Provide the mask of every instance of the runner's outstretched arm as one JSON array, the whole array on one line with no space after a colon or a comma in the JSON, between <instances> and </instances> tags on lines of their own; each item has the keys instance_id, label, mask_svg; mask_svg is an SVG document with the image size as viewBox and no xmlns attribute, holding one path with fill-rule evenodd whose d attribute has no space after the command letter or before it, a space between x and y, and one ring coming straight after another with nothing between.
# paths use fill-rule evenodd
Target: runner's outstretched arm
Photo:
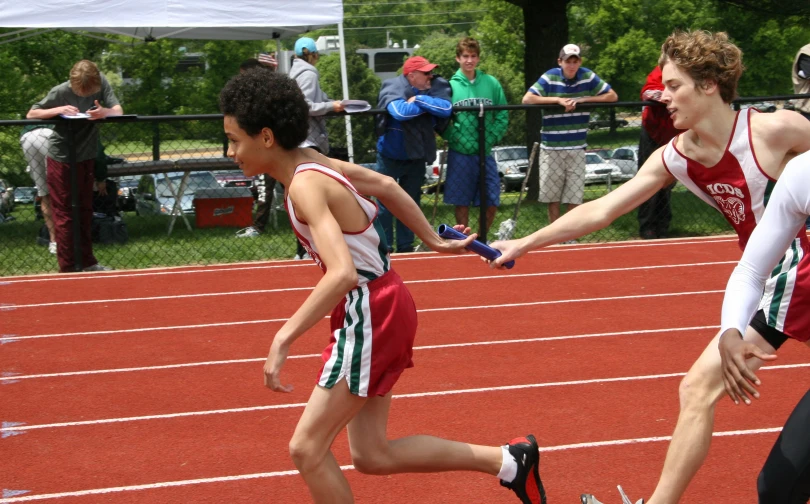
<instances>
[{"instance_id":1,"label":"runner's outstretched arm","mask_svg":"<svg viewBox=\"0 0 810 504\"><path fill-rule=\"evenodd\" d=\"M524 238L493 243L492 247L501 251L503 255L489 264L493 268L501 267L505 262L518 258L531 250L577 238L606 227L620 216L629 212L648 199L660 189L671 183L674 179L665 168L662 159L663 146L652 154L638 172L636 176L605 196L581 205L568 212L553 223Z\"/></svg>"}]
</instances>

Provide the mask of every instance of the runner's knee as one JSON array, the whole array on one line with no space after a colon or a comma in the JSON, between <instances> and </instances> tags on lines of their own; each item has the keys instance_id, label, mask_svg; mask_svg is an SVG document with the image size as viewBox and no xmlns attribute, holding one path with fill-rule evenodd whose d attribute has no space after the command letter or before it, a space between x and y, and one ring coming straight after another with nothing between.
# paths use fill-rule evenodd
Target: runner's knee
<instances>
[{"instance_id":1,"label":"runner's knee","mask_svg":"<svg viewBox=\"0 0 810 504\"><path fill-rule=\"evenodd\" d=\"M391 473L391 468L390 459L386 451L381 449L368 446L351 446L351 454L353 465L358 472L371 475L385 475Z\"/></svg>"},{"instance_id":2,"label":"runner's knee","mask_svg":"<svg viewBox=\"0 0 810 504\"><path fill-rule=\"evenodd\" d=\"M306 439L302 436L296 436L294 435L289 444L289 452L292 460L297 469L302 473L306 473L317 467L323 460L326 452L321 445L321 444L310 439Z\"/></svg>"}]
</instances>

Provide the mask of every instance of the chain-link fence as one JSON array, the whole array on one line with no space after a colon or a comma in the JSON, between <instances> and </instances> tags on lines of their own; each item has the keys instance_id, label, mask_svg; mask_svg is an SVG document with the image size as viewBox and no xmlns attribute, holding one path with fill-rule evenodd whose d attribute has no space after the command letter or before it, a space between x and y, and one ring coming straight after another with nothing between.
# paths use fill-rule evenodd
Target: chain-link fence
<instances>
[{"instance_id":1,"label":"chain-link fence","mask_svg":"<svg viewBox=\"0 0 810 504\"><path fill-rule=\"evenodd\" d=\"M268 177L245 177L229 158L220 115L113 118L98 122L100 145L96 157L57 163L47 160L54 124L64 132L79 127L83 120L0 121L0 276L83 269L95 263L118 269L205 264L299 257L303 254L292 231L283 204L283 188ZM509 235L520 238L546 225L567 207L600 197L634 176L646 147L640 144L642 103L619 103L581 108L590 113L577 129L585 131L584 148L540 148L529 170L532 143L540 140L540 125L561 108L529 106L461 107L430 141L405 127L401 153L380 148L379 134L385 131L384 114L377 110L351 116L351 146L347 140L344 116L328 116L330 156L345 159L398 178L401 185L420 205L431 224L466 222L488 240L498 239L502 222L520 215ZM645 207L617 219L610 227L585 237L580 241L611 241L648 237L713 235L732 231L720 214L677 184ZM391 249L404 252L419 248L419 242L382 211ZM768 112L782 107L782 97L741 100ZM93 183L106 177L106 184Z\"/></svg>"}]
</instances>

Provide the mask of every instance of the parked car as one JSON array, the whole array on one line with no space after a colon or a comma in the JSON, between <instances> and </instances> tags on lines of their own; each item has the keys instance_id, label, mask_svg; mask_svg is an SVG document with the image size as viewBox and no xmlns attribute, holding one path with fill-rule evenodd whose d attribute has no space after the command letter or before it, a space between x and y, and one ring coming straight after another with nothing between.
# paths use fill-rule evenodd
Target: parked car
<instances>
[{"instance_id":1,"label":"parked car","mask_svg":"<svg viewBox=\"0 0 810 504\"><path fill-rule=\"evenodd\" d=\"M14 200L15 204L33 204L36 197L37 191L36 187L16 187L13 192Z\"/></svg>"},{"instance_id":2,"label":"parked car","mask_svg":"<svg viewBox=\"0 0 810 504\"><path fill-rule=\"evenodd\" d=\"M610 159L609 162L619 167L622 173L621 178L623 180L627 180L635 176L638 170L638 146L635 145L620 147L614 150Z\"/></svg>"},{"instance_id":3,"label":"parked car","mask_svg":"<svg viewBox=\"0 0 810 504\"><path fill-rule=\"evenodd\" d=\"M586 152L586 168L585 183L588 184L606 182L609 176L612 181L621 180L622 173L619 167L604 159L596 153Z\"/></svg>"},{"instance_id":4,"label":"parked car","mask_svg":"<svg viewBox=\"0 0 810 504\"><path fill-rule=\"evenodd\" d=\"M493 147L492 154L498 167L499 174L501 181L501 191L504 192L516 190L520 188L527 171L529 163L527 146L516 145L512 146L507 146Z\"/></svg>"},{"instance_id":5,"label":"parked car","mask_svg":"<svg viewBox=\"0 0 810 504\"><path fill-rule=\"evenodd\" d=\"M169 181L176 195L178 191L184 172L172 172L167 175L161 174L149 175L150 180L148 184L154 192L137 192L136 197L136 214L141 215L160 214L171 215L176 200L169 188ZM193 201L195 191L207 189L215 189L221 187L212 172L207 171L191 172L188 177L187 184L180 200L180 206L183 213L194 213Z\"/></svg>"},{"instance_id":6,"label":"parked car","mask_svg":"<svg viewBox=\"0 0 810 504\"><path fill-rule=\"evenodd\" d=\"M492 148L492 155L497 165L501 184L501 192L511 191L519 189L525 176L528 166L528 155L526 146L501 146ZM445 172L442 182L442 186L446 178L447 160L447 153L443 150L437 150L435 162L426 164L425 181L423 185L423 193L432 193L436 188L441 168L445 168Z\"/></svg>"},{"instance_id":7,"label":"parked car","mask_svg":"<svg viewBox=\"0 0 810 504\"><path fill-rule=\"evenodd\" d=\"M598 149L590 149L586 152L592 152L597 154L606 160L610 160L612 156L613 152L613 149L600 148Z\"/></svg>"},{"instance_id":8,"label":"parked car","mask_svg":"<svg viewBox=\"0 0 810 504\"><path fill-rule=\"evenodd\" d=\"M136 194L137 194L140 176L123 176L118 179L118 190L117 194L118 198L118 206L121 211L136 211Z\"/></svg>"},{"instance_id":9,"label":"parked car","mask_svg":"<svg viewBox=\"0 0 810 504\"><path fill-rule=\"evenodd\" d=\"M221 187L246 187L250 189L255 200L258 196L258 189L255 178L245 176L241 170L218 170L212 172Z\"/></svg>"},{"instance_id":10,"label":"parked car","mask_svg":"<svg viewBox=\"0 0 810 504\"><path fill-rule=\"evenodd\" d=\"M14 204L14 194L13 196L14 187L5 180L0 178L0 214L6 216L13 210Z\"/></svg>"}]
</instances>

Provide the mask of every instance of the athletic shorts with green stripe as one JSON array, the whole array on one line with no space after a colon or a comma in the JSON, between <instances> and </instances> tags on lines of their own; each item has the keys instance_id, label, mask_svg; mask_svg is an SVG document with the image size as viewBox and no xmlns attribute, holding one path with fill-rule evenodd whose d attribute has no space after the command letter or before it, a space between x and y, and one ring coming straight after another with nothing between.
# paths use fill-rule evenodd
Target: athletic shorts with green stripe
<instances>
[{"instance_id":1,"label":"athletic shorts with green stripe","mask_svg":"<svg viewBox=\"0 0 810 504\"><path fill-rule=\"evenodd\" d=\"M399 275L392 269L382 276L349 292L342 303L336 306L331 315L331 340L321 355L324 363L319 373L317 384L330 389L341 380L347 380L351 393L363 397L384 396L390 391L404 370L413 366L412 351L417 325L417 315L414 301Z\"/></svg>"},{"instance_id":2,"label":"athletic shorts with green stripe","mask_svg":"<svg viewBox=\"0 0 810 504\"><path fill-rule=\"evenodd\" d=\"M804 342L810 340L810 252L810 245L806 236L801 232L801 236L794 239L790 247L767 281L759 306L764 314L767 325L783 333L790 338Z\"/></svg>"}]
</instances>

